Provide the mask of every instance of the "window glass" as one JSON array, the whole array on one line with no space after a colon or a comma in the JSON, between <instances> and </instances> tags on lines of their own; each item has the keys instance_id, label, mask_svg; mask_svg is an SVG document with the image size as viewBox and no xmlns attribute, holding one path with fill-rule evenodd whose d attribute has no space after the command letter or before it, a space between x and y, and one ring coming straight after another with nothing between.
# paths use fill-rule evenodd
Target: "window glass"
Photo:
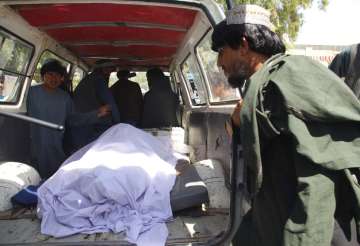
<instances>
[{"instance_id":1,"label":"window glass","mask_svg":"<svg viewBox=\"0 0 360 246\"><path fill-rule=\"evenodd\" d=\"M32 81L32 85L34 85L42 82L41 77L40 71L43 64L49 59L54 59L58 60L66 69L68 73L69 72L71 68L71 63L58 56L51 52L47 50L42 53L42 54L36 67L36 70L33 77Z\"/></svg>"},{"instance_id":2,"label":"window glass","mask_svg":"<svg viewBox=\"0 0 360 246\"><path fill-rule=\"evenodd\" d=\"M16 37L4 32L4 31L0 30L0 48L1 46L0 53L0 68L6 70L16 73L20 74L25 75L27 67L29 63L33 49L32 46L20 40Z\"/></svg>"},{"instance_id":3,"label":"window glass","mask_svg":"<svg viewBox=\"0 0 360 246\"><path fill-rule=\"evenodd\" d=\"M136 76L129 79L132 81L137 82L140 86L142 93L143 94L144 94L148 91L149 91L148 83L146 75L146 72L142 71L140 72L136 72Z\"/></svg>"},{"instance_id":4,"label":"window glass","mask_svg":"<svg viewBox=\"0 0 360 246\"><path fill-rule=\"evenodd\" d=\"M115 84L118 80L117 76L117 72L113 72L110 74L108 86L110 87Z\"/></svg>"},{"instance_id":5,"label":"window glass","mask_svg":"<svg viewBox=\"0 0 360 246\"><path fill-rule=\"evenodd\" d=\"M17 102L19 97L23 82L26 76L22 75L14 74L0 69L0 103L10 103L12 104Z\"/></svg>"},{"instance_id":6,"label":"window glass","mask_svg":"<svg viewBox=\"0 0 360 246\"><path fill-rule=\"evenodd\" d=\"M196 61L192 55L189 55L188 57L181 66L181 68L182 74L186 82L186 84L190 93L191 101L192 99L192 104L197 105L204 104L206 103L206 99L205 92L200 74Z\"/></svg>"},{"instance_id":7,"label":"window glass","mask_svg":"<svg viewBox=\"0 0 360 246\"><path fill-rule=\"evenodd\" d=\"M217 65L217 52L212 51L211 47L210 34L208 34L201 42L196 49L199 59L202 65L208 80L210 88L210 95L211 93L210 100L212 102L220 102L225 101L236 100L240 98L240 94L239 94L238 90L234 89L227 83L227 79L224 74L222 70Z\"/></svg>"},{"instance_id":8,"label":"window glass","mask_svg":"<svg viewBox=\"0 0 360 246\"><path fill-rule=\"evenodd\" d=\"M86 75L85 71L81 68L80 67L76 67L74 71L73 77L72 80L72 90L76 90L75 89L80 82L85 76Z\"/></svg>"},{"instance_id":9,"label":"window glass","mask_svg":"<svg viewBox=\"0 0 360 246\"><path fill-rule=\"evenodd\" d=\"M3 30L0 30L0 103L15 103L18 101L21 89L26 76L26 71L30 62L31 57L34 49L31 45L23 41L15 36L10 34Z\"/></svg>"}]
</instances>

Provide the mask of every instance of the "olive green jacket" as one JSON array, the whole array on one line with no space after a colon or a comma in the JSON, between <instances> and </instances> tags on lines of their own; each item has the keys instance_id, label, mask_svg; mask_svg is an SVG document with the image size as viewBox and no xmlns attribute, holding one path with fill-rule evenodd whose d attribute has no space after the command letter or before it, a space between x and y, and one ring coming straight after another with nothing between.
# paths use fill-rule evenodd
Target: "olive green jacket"
<instances>
[{"instance_id":1,"label":"olive green jacket","mask_svg":"<svg viewBox=\"0 0 360 246\"><path fill-rule=\"evenodd\" d=\"M243 106L240 114L241 124L241 138L245 163L249 167L250 191L254 197L251 211L252 225L256 233L257 245L270 246L313 246L329 246L333 232L335 217L344 228L354 216L360 229L360 187L357 181L360 164L360 103L343 81L321 64L301 56L277 55L268 60L250 79L245 94Z\"/></svg>"}]
</instances>

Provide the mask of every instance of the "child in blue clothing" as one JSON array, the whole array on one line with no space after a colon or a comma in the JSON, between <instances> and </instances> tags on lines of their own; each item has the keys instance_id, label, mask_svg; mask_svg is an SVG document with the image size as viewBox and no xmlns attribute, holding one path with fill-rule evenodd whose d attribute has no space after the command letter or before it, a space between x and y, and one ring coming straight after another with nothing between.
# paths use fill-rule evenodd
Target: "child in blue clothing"
<instances>
[{"instance_id":1,"label":"child in blue clothing","mask_svg":"<svg viewBox=\"0 0 360 246\"><path fill-rule=\"evenodd\" d=\"M76 113L74 107L72 100L69 94L58 88L63 82L65 69L58 60L48 60L42 67L40 72L43 84L31 87L28 96L27 107L29 116L60 125L65 125L68 127L86 125L98 123L105 116L110 115L110 106L104 105L94 111L86 113ZM64 132L54 130L36 125L31 125L30 130L30 146L32 163L36 166L42 178L49 178L59 167L66 158L63 148L63 142Z\"/></svg>"}]
</instances>

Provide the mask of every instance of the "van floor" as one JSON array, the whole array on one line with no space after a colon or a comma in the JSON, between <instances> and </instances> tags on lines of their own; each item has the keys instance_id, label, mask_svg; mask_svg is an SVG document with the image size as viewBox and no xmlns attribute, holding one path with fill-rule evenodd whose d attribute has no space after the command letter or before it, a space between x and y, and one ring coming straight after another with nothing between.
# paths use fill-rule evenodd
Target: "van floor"
<instances>
[{"instance_id":1,"label":"van floor","mask_svg":"<svg viewBox=\"0 0 360 246\"><path fill-rule=\"evenodd\" d=\"M89 235L85 234L77 234L72 236L61 238L55 238L50 236L44 235L40 233L40 220L36 218L35 211L25 210L21 211L16 214L0 214L0 245L89 245L131 245L125 239L125 234L121 233L117 234L113 233L98 233ZM167 223L169 234L166 245L180 245L192 243L205 243L212 238L216 237L226 230L229 218L227 209L213 209L206 212L185 213L175 216L173 220Z\"/></svg>"}]
</instances>

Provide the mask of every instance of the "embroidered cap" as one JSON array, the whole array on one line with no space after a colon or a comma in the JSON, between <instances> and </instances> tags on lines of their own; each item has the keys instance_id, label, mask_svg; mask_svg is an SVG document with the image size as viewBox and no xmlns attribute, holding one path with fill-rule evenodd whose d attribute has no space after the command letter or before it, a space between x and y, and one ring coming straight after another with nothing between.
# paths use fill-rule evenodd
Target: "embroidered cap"
<instances>
[{"instance_id":1,"label":"embroidered cap","mask_svg":"<svg viewBox=\"0 0 360 246\"><path fill-rule=\"evenodd\" d=\"M247 4L241 4L243 5L238 5L236 6L232 9L227 11L227 18L226 16L227 25L236 24L258 24L263 25L267 27L271 30L275 30L273 25L270 21L270 12L267 10L257 5Z\"/></svg>"}]
</instances>

